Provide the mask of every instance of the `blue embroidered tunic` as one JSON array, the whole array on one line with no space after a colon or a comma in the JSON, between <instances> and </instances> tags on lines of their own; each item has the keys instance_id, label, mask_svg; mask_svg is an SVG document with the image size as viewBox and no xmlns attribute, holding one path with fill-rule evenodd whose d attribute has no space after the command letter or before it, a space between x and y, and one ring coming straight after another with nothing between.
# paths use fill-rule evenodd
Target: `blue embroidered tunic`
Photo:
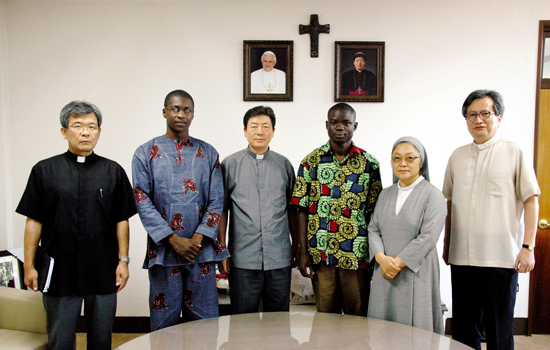
<instances>
[{"instance_id":1,"label":"blue embroidered tunic","mask_svg":"<svg viewBox=\"0 0 550 350\"><path fill-rule=\"evenodd\" d=\"M178 261L178 255L165 238L174 233L181 237L191 238L196 231L206 237L202 242L202 249L198 256L194 259L194 263L221 261L229 256L227 249L216 241L223 207L224 195L222 174L218 154L214 147L204 141L190 137L186 140L173 140L161 135L140 146L135 152L132 164L134 192L138 212L144 227L148 234L148 248L143 267L148 268L154 265L171 266L183 265Z\"/></svg>"}]
</instances>

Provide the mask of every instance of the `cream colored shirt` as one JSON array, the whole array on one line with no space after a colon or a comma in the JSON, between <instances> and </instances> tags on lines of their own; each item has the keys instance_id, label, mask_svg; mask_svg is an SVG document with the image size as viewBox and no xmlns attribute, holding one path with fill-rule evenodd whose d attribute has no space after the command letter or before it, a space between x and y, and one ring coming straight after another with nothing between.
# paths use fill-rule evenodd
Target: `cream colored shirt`
<instances>
[{"instance_id":1,"label":"cream colored shirt","mask_svg":"<svg viewBox=\"0 0 550 350\"><path fill-rule=\"evenodd\" d=\"M449 259L450 264L490 267L514 268L514 263L521 247L524 232L523 217L524 201L530 197L541 193L534 172L531 159L526 159L522 150L516 143L502 139L497 135L490 140L480 145L473 143L461 147L455 150L448 161L443 188L443 193L447 200L452 201L452 216Z\"/></svg>"}]
</instances>

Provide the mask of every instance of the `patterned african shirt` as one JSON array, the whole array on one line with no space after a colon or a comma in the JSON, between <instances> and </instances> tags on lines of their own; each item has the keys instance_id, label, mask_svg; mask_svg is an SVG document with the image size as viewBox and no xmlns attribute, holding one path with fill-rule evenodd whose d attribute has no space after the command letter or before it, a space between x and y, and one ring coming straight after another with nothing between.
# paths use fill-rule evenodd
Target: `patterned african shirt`
<instances>
[{"instance_id":1,"label":"patterned african shirt","mask_svg":"<svg viewBox=\"0 0 550 350\"><path fill-rule=\"evenodd\" d=\"M309 154L300 164L291 203L300 207L308 208L309 213L307 233L308 249L313 265L325 261L327 265L351 270L364 269L368 268L369 254L367 227L376 202L382 187L378 161L372 156L352 143L350 152L340 164L330 147L330 141L326 144Z\"/></svg>"},{"instance_id":2,"label":"patterned african shirt","mask_svg":"<svg viewBox=\"0 0 550 350\"><path fill-rule=\"evenodd\" d=\"M174 233L181 237L191 238L196 231L205 236L202 242L202 250L194 260L194 263L220 261L230 256L227 248L217 241L218 228L223 208L224 194L222 173L218 153L211 145L201 140L190 137L186 140L172 140L161 135L138 147L133 157L132 166L134 193L137 209L143 225L148 234L148 242L147 251L143 267L149 268L155 265L170 266L180 266L182 262L179 256L165 238Z\"/></svg>"}]
</instances>

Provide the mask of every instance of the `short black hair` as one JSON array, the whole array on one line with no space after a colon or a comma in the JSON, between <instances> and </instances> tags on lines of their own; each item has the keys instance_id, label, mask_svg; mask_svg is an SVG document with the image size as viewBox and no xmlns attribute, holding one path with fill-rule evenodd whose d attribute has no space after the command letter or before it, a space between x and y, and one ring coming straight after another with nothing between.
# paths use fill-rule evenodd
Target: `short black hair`
<instances>
[{"instance_id":1,"label":"short black hair","mask_svg":"<svg viewBox=\"0 0 550 350\"><path fill-rule=\"evenodd\" d=\"M269 117L271 119L272 127L275 128L276 120L275 114L272 108L268 106L257 106L248 110L245 114L243 120L244 127L247 128L248 122L251 117L259 116L261 115L265 115Z\"/></svg>"},{"instance_id":2,"label":"short black hair","mask_svg":"<svg viewBox=\"0 0 550 350\"><path fill-rule=\"evenodd\" d=\"M167 95L164 102L164 107L167 107L168 103L170 99L176 96L178 96L182 98L186 98L191 100L193 106L194 108L194 101L191 95L185 91L183 90L174 90Z\"/></svg>"},{"instance_id":3,"label":"short black hair","mask_svg":"<svg viewBox=\"0 0 550 350\"><path fill-rule=\"evenodd\" d=\"M469 94L463 104L462 109L462 114L466 119L468 107L472 104L474 100L481 99L487 97L491 98L493 100L495 113L497 116L503 114L505 109L502 96L497 92L493 90L483 90L479 89L481 90L476 90Z\"/></svg>"},{"instance_id":4,"label":"short black hair","mask_svg":"<svg viewBox=\"0 0 550 350\"><path fill-rule=\"evenodd\" d=\"M337 103L329 109L327 116L331 114L330 113L334 111L349 112L353 114L354 120L356 117L356 113L354 109L349 104L345 103Z\"/></svg>"},{"instance_id":5,"label":"short black hair","mask_svg":"<svg viewBox=\"0 0 550 350\"><path fill-rule=\"evenodd\" d=\"M92 113L97 117L98 127L101 127L102 121L102 114L98 107L91 103L84 101L73 101L64 106L60 113L60 122L63 128L68 128L68 122L71 116L81 116Z\"/></svg>"}]
</instances>

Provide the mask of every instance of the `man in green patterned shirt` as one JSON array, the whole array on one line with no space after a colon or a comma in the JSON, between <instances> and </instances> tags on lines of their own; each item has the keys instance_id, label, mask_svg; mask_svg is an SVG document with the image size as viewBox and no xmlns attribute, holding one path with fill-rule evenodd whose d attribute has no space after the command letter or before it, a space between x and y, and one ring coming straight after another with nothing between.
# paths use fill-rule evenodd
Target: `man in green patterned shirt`
<instances>
[{"instance_id":1,"label":"man in green patterned shirt","mask_svg":"<svg viewBox=\"0 0 550 350\"><path fill-rule=\"evenodd\" d=\"M326 126L330 141L307 155L300 164L291 203L299 207L299 231L300 254L299 268L303 276L312 278L317 311L367 316L372 269L369 269L369 253L367 227L377 199L382 187L378 161L368 153L354 145L352 138L357 126L355 110L349 105L344 103L335 104L329 111Z\"/></svg>"}]
</instances>

